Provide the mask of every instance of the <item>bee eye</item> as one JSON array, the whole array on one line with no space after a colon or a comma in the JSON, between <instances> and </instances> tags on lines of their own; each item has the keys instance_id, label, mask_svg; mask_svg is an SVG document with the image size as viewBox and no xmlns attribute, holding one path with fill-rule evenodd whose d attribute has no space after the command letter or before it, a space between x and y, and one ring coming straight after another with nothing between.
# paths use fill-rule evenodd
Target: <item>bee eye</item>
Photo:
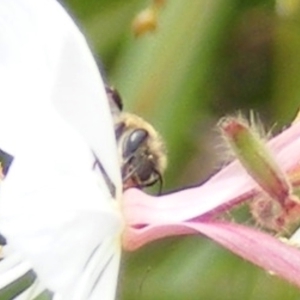
<instances>
[{"instance_id":1,"label":"bee eye","mask_svg":"<svg viewBox=\"0 0 300 300\"><path fill-rule=\"evenodd\" d=\"M124 145L123 150L123 157L128 157L135 153L142 143L147 139L148 135L147 131L146 131L142 129L136 129L130 134L127 141Z\"/></svg>"}]
</instances>

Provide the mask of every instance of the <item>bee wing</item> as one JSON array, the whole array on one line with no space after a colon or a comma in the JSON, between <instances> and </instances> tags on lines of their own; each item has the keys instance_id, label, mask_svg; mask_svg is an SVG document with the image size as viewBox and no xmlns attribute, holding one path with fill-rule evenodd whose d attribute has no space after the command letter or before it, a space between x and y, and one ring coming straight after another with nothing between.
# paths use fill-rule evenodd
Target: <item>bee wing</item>
<instances>
[{"instance_id":1,"label":"bee wing","mask_svg":"<svg viewBox=\"0 0 300 300\"><path fill-rule=\"evenodd\" d=\"M0 79L1 83L0 96L0 105L2 113L0 120L0 148L12 156L13 160L5 180L1 183L0 210L0 231L7 239L8 245L30 262L46 287L63 295L63 299L76 299L77 295L89 295L85 299L106 299L101 296L107 294L109 299L113 299L118 271L117 264L120 250L116 246L115 240L120 230L120 215L113 206L113 200L102 176L92 171L92 166L94 159L93 150L120 194L121 180L117 159L115 141L111 117L104 87L95 64L84 39L68 16L56 1L40 0L15 0L13 1L0 1ZM94 286L84 284L90 281ZM0 263L5 263L5 257Z\"/></svg>"}]
</instances>

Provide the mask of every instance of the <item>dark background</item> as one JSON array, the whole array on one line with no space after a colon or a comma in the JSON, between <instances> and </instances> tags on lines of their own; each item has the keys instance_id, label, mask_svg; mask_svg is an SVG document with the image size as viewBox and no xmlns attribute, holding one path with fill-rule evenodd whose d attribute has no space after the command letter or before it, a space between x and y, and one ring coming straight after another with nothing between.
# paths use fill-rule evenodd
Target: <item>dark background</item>
<instances>
[{"instance_id":1,"label":"dark background","mask_svg":"<svg viewBox=\"0 0 300 300\"><path fill-rule=\"evenodd\" d=\"M266 131L274 134L290 123L297 111L300 101L300 7L297 0L280 0L276 1L264 0L167 0L158 17L157 30L136 39L131 29L132 20L142 10L150 6L151 1L137 0L66 0L65 4L85 34L108 82L119 90L125 103L125 109L138 114L152 123L163 136L168 146L169 166L165 178L165 192L200 183L217 170L228 155L215 125L222 116L235 115L240 112L247 117L251 111L257 114L265 125ZM284 300L300 299L300 291L281 280L253 266L202 237L168 239L150 244L131 254L124 254L120 277L119 299L126 300L199 300L232 300L237 299L250 300Z\"/></svg>"}]
</instances>

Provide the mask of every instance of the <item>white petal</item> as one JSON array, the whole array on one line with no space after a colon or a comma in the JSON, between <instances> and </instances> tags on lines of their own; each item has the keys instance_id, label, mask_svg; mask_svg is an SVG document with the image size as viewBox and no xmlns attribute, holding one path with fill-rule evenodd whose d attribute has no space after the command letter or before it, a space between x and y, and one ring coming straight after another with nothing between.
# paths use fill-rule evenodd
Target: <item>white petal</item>
<instances>
[{"instance_id":1,"label":"white petal","mask_svg":"<svg viewBox=\"0 0 300 300\"><path fill-rule=\"evenodd\" d=\"M80 288L80 292L96 299L107 299L101 296L107 293L113 297L118 266L118 261L120 244L115 240L120 231L120 213L112 207L112 199L103 179L92 171L93 157L91 150L96 153L108 174L120 193L121 187L120 175L116 154L112 123L102 81L94 61L84 39L72 21L64 11L54 0L5 0L0 2L0 108L2 113L0 120L0 148L15 156L7 178L1 186L0 205L0 231L7 237L9 244L29 260L47 287L64 295L71 299L70 295L76 295L75 290ZM90 288L82 284L84 275L90 277L90 270L95 278L96 273L103 275L91 293ZM91 265L87 264L89 258L96 248L97 258ZM107 282L107 274L113 275L112 283L106 286L103 282ZM106 272L107 257L109 257L109 267ZM104 289L98 297L99 287ZM109 244L107 248L101 246Z\"/></svg>"},{"instance_id":2,"label":"white petal","mask_svg":"<svg viewBox=\"0 0 300 300\"><path fill-rule=\"evenodd\" d=\"M22 126L31 121L31 114L36 114L35 107L43 106L47 101L53 101L63 116L76 127L96 153L113 181L120 191L121 184L117 161L108 154L115 150L113 127L107 125L112 123L107 101L102 101L98 99L106 99L102 81L95 63L83 37L65 11L54 0L6 0L0 2L0 63L1 97L0 101L1 111L13 114L14 118L9 114L1 117L0 124L0 133L9 125L15 129L24 130L15 124L17 118ZM20 147L12 136L4 133L0 139L4 139L8 147Z\"/></svg>"},{"instance_id":3,"label":"white petal","mask_svg":"<svg viewBox=\"0 0 300 300\"><path fill-rule=\"evenodd\" d=\"M19 300L24 300L33 299L45 291L45 287L41 284L36 275L33 271L32 267L29 263L24 261L19 255L10 251L6 245L4 252L9 252L5 259L0 261L0 298L3 299L5 294L6 300L9 296L10 299Z\"/></svg>"}]
</instances>

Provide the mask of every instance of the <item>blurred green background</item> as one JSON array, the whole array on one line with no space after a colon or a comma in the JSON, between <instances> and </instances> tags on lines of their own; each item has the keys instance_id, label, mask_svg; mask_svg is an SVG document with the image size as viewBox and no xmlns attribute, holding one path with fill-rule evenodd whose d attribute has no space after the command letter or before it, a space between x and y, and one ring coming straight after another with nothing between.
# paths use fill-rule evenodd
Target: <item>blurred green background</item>
<instances>
[{"instance_id":1,"label":"blurred green background","mask_svg":"<svg viewBox=\"0 0 300 300\"><path fill-rule=\"evenodd\" d=\"M125 103L125 109L138 114L153 124L166 140L169 155L169 166L165 178L165 192L200 183L218 169L227 156L215 126L220 117L238 112L248 115L250 110L257 112L266 127L276 133L293 119L300 103L300 6L297 0L200 0L166 0L158 15L156 31L135 39L131 27L132 20L142 10L152 5L150 0L65 0L65 4L82 28L109 83L118 89ZM300 291L287 283L251 265L203 237L172 238L150 244L133 253L124 253L118 295L119 300L183 300L226 300L243 299L247 300L300 299Z\"/></svg>"}]
</instances>

